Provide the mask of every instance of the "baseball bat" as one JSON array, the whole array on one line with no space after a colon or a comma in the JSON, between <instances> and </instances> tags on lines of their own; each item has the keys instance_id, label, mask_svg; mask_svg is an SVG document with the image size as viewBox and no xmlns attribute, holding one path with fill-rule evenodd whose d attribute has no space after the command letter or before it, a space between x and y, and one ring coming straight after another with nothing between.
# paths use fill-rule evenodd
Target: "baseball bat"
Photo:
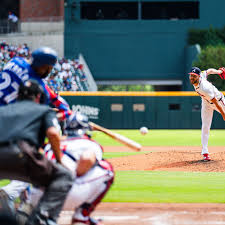
<instances>
[{"instance_id":1,"label":"baseball bat","mask_svg":"<svg viewBox=\"0 0 225 225\"><path fill-rule=\"evenodd\" d=\"M94 123L93 122L89 122L89 125L96 130L100 131L104 133L112 138L125 145L131 148L136 151L140 151L142 146L138 143L124 136L117 133L113 132L110 130Z\"/></svg>"}]
</instances>

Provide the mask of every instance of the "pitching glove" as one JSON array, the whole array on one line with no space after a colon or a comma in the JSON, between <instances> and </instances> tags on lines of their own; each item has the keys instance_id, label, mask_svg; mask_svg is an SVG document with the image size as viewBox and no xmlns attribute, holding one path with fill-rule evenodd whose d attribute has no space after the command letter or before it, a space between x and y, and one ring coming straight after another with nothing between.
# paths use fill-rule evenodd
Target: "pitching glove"
<instances>
[{"instance_id":1,"label":"pitching glove","mask_svg":"<svg viewBox=\"0 0 225 225\"><path fill-rule=\"evenodd\" d=\"M221 79L225 79L225 67L222 67L218 69L222 71L221 75L220 73L219 75Z\"/></svg>"}]
</instances>

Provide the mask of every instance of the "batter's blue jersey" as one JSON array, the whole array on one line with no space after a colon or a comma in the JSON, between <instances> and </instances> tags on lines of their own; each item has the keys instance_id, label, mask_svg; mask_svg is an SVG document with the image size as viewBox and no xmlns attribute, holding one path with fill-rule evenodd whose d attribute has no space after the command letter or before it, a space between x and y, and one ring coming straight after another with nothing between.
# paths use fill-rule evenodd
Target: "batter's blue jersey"
<instances>
[{"instance_id":1,"label":"batter's blue jersey","mask_svg":"<svg viewBox=\"0 0 225 225\"><path fill-rule=\"evenodd\" d=\"M37 80L40 85L43 86L43 90L45 85L41 78L38 77L33 70L30 65L24 58L20 57L15 57L5 65L0 75L0 106L15 102L15 101L17 97L19 87L21 83L23 83L29 79L33 79Z\"/></svg>"},{"instance_id":2,"label":"batter's blue jersey","mask_svg":"<svg viewBox=\"0 0 225 225\"><path fill-rule=\"evenodd\" d=\"M33 79L35 80L42 86L46 96L46 104L52 103L61 112L64 114L64 118L68 117L71 113L71 111L68 104L61 98L52 91L35 72L32 68L31 66L24 58L20 57L15 57L7 63L0 74L0 106L6 105L15 102L16 100L20 84L23 83L29 79Z\"/></svg>"}]
</instances>

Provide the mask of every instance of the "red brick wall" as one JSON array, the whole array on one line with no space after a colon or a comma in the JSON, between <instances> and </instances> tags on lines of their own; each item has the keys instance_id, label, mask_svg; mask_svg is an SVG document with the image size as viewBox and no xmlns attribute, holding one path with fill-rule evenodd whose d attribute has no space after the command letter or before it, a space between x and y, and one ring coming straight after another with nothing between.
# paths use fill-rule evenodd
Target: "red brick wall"
<instances>
[{"instance_id":1,"label":"red brick wall","mask_svg":"<svg viewBox=\"0 0 225 225\"><path fill-rule=\"evenodd\" d=\"M61 18L62 20L64 17L64 0L20 0L20 20L23 21L29 21L33 20L40 21L50 21L56 19L56 20Z\"/></svg>"}]
</instances>

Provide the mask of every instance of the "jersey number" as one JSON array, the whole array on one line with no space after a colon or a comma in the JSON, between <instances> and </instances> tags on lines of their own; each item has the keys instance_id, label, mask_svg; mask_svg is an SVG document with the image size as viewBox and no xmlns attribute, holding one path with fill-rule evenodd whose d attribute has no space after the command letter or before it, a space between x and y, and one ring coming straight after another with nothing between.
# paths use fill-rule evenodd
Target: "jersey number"
<instances>
[{"instance_id":1,"label":"jersey number","mask_svg":"<svg viewBox=\"0 0 225 225\"><path fill-rule=\"evenodd\" d=\"M1 75L1 79L2 77L3 82L0 83L0 98L4 95L3 90L9 87L11 83L11 85L12 89L10 93L6 94L5 98L4 96L4 101L7 103L9 103L14 100L16 99L17 95L17 93L19 86L16 82L12 82L12 85L11 82L11 78L9 74L5 72L4 71Z\"/></svg>"}]
</instances>

